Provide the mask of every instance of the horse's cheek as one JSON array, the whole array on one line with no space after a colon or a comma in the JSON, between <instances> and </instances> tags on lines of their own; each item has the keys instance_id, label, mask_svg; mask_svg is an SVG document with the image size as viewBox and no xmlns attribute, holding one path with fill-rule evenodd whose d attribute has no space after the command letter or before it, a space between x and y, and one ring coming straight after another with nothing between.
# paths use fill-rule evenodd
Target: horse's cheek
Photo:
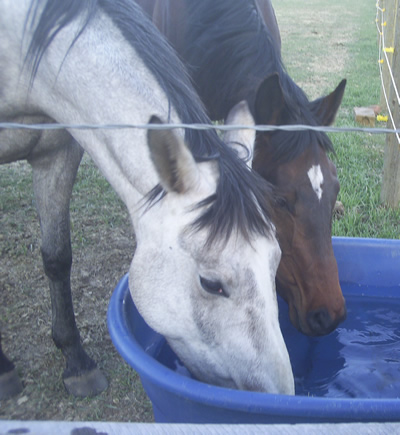
<instances>
[{"instance_id":1,"label":"horse's cheek","mask_svg":"<svg viewBox=\"0 0 400 435\"><path fill-rule=\"evenodd\" d=\"M154 330L168 337L179 337L183 332L182 325L189 326L190 300L185 296L188 292L190 271L188 267L179 268L175 256L170 255L168 251L159 247L158 251L150 249L138 249L131 264L129 275L129 286L133 301L144 319Z\"/></svg>"}]
</instances>

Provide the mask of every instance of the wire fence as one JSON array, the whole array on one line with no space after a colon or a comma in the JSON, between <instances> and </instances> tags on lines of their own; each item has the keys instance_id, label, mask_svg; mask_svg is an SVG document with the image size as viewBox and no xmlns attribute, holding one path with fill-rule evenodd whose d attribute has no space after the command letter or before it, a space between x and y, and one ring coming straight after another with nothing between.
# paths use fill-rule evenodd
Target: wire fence
<instances>
[{"instance_id":1,"label":"wire fence","mask_svg":"<svg viewBox=\"0 0 400 435\"><path fill-rule=\"evenodd\" d=\"M382 94L386 103L386 107L390 118L391 123L396 134L398 143L400 144L400 138L389 102L388 90L385 84L383 68L383 64L387 69L390 80L390 85L392 88L397 100L397 104L400 105L400 96L394 76L391 63L389 58L388 53L394 53L394 41L388 41L386 37L387 33L388 14L393 14L394 11L387 11L384 6L385 0L377 0L376 7L376 23L379 40L379 64ZM398 4L398 0L395 0L395 10L397 10ZM396 27L396 21L394 21L393 26L394 30Z\"/></svg>"},{"instance_id":2,"label":"wire fence","mask_svg":"<svg viewBox=\"0 0 400 435\"><path fill-rule=\"evenodd\" d=\"M388 94L383 78L383 66L384 62L388 69L392 85L399 105L400 105L400 96L393 75L388 53L393 53L394 47L388 45L385 37L387 25L386 16L389 12L383 7L384 0L377 0L376 7L376 22L379 38L379 63L382 86L383 93L389 115L393 128L374 128L347 126L343 127L327 126L313 126L300 124L292 125L258 125L254 126L244 125L202 124L164 123L166 124L71 124L49 123L30 124L7 122L0 122L0 129L22 130L58 130L62 129L75 130L92 130L149 129L154 130L177 129L212 130L226 131L242 129L253 130L260 132L270 132L278 130L285 131L302 131L309 130L328 133L340 133L357 132L369 134L395 134L400 145L400 130L395 124L393 115L390 109ZM389 118L377 115L377 121L385 121ZM396 7L397 9L398 0L396 0Z\"/></svg>"},{"instance_id":3,"label":"wire fence","mask_svg":"<svg viewBox=\"0 0 400 435\"><path fill-rule=\"evenodd\" d=\"M109 130L126 129L140 129L163 130L181 129L208 130L210 129L222 131L240 130L244 129L265 132L280 130L281 131L303 131L308 130L320 132L333 133L362 132L370 134L390 134L388 133L400 134L400 129L382 128L370 128L347 126L349 127L319 126L314 126L298 124L288 125L257 125L253 126L247 125L201 124L167 123L163 124L61 124L57 123L39 124L29 124L5 122L0 122L0 129L10 129L15 130L19 129L30 130L56 130L65 129L90 130L105 129Z\"/></svg>"}]
</instances>

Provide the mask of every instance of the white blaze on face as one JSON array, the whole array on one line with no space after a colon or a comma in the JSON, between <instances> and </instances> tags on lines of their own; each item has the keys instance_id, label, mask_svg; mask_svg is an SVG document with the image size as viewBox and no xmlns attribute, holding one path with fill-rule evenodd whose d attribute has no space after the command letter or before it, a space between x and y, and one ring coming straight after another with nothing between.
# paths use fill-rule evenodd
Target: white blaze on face
<instances>
[{"instance_id":1,"label":"white blaze on face","mask_svg":"<svg viewBox=\"0 0 400 435\"><path fill-rule=\"evenodd\" d=\"M321 200L323 191L322 189L322 185L324 180L320 165L313 165L309 170L307 173L313 189L317 196L319 201Z\"/></svg>"}]
</instances>

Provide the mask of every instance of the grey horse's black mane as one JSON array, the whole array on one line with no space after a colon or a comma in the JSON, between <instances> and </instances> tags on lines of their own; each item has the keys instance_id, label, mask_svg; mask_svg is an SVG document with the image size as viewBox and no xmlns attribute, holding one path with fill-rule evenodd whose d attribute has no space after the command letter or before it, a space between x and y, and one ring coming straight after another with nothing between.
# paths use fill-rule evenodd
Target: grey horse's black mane
<instances>
[{"instance_id":1,"label":"grey horse's black mane","mask_svg":"<svg viewBox=\"0 0 400 435\"><path fill-rule=\"evenodd\" d=\"M79 16L84 18L81 34L100 8L112 19L126 39L135 49L146 65L158 80L183 123L210 123L198 96L193 89L183 66L175 54L133 0L47 0L45 4L39 0L33 0L26 25L33 27L33 34L26 61L32 72L33 79L38 70L42 56L59 31ZM272 191L265 181L247 168L244 162L237 158L236 154L221 141L214 130L200 131L186 129L186 141L197 161L216 159L219 166L219 180L216 193L198 205L206 209L193 224L196 229L208 228L209 233L208 242L218 238L228 238L233 230L238 230L249 240L254 233L270 236L272 230L271 219L272 209L270 203ZM150 194L150 200L154 201L162 195L162 188L158 187Z\"/></svg>"}]
</instances>

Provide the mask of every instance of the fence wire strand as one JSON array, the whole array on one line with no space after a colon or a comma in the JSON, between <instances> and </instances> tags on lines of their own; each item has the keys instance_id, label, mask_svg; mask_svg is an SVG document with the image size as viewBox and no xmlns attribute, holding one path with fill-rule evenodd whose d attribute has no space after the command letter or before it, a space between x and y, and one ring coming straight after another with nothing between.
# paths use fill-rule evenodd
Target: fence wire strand
<instances>
[{"instance_id":1,"label":"fence wire strand","mask_svg":"<svg viewBox=\"0 0 400 435\"><path fill-rule=\"evenodd\" d=\"M0 122L0 129L8 129L15 130L19 129L28 130L59 130L63 129L74 130L95 130L102 129L106 130L129 129L169 130L176 129L210 130L210 129L223 131L242 130L253 130L261 132L284 131L304 131L309 130L319 132L333 133L362 132L370 134L400 134L400 129L352 127L314 126L298 124L288 125L257 125L253 126L245 125L202 124L189 124L179 123L173 124L169 123L163 124L60 124L56 123L42 124L29 124L5 122Z\"/></svg>"},{"instance_id":2,"label":"fence wire strand","mask_svg":"<svg viewBox=\"0 0 400 435\"><path fill-rule=\"evenodd\" d=\"M385 29L386 25L385 16L386 8L380 6L382 0L377 0L376 7L377 10L376 15L376 24L378 32L379 38L379 67L381 82L381 86L386 104L388 113L396 135L398 143L400 144L400 137L395 123L393 114L390 108L389 99L385 86L383 75L383 69L382 65L383 61L382 54L384 56L390 77L393 90L396 96L397 100L397 104L400 104L400 98L396 83L394 77L390 62L387 53L387 49L393 47L387 47L385 37ZM396 9L398 4L396 0Z\"/></svg>"},{"instance_id":3,"label":"fence wire strand","mask_svg":"<svg viewBox=\"0 0 400 435\"><path fill-rule=\"evenodd\" d=\"M7 122L0 122L0 130L5 129L16 130L20 129L27 130L59 130L63 129L74 130L96 130L100 129L109 130L132 129L166 130L179 129L210 130L209 129L222 131L241 130L254 130L259 132L286 131L304 131L309 130L318 132L333 133L340 133L357 132L371 134L396 134L397 138L400 144L400 130L395 125L393 117L389 107L388 97L383 82L383 75L381 62L383 53L395 91L399 103L400 105L400 96L393 75L388 57L385 50L384 23L384 18L385 8L380 8L380 0L377 0L376 6L377 10L376 17L376 24L379 35L379 57L380 73L383 91L391 121L394 128L373 128L348 126L344 127L324 126L314 126L298 124L294 125L258 125L254 126L244 125L203 124L187 124L179 123L173 124L169 123L165 124L70 124L48 123L30 124Z\"/></svg>"}]
</instances>

